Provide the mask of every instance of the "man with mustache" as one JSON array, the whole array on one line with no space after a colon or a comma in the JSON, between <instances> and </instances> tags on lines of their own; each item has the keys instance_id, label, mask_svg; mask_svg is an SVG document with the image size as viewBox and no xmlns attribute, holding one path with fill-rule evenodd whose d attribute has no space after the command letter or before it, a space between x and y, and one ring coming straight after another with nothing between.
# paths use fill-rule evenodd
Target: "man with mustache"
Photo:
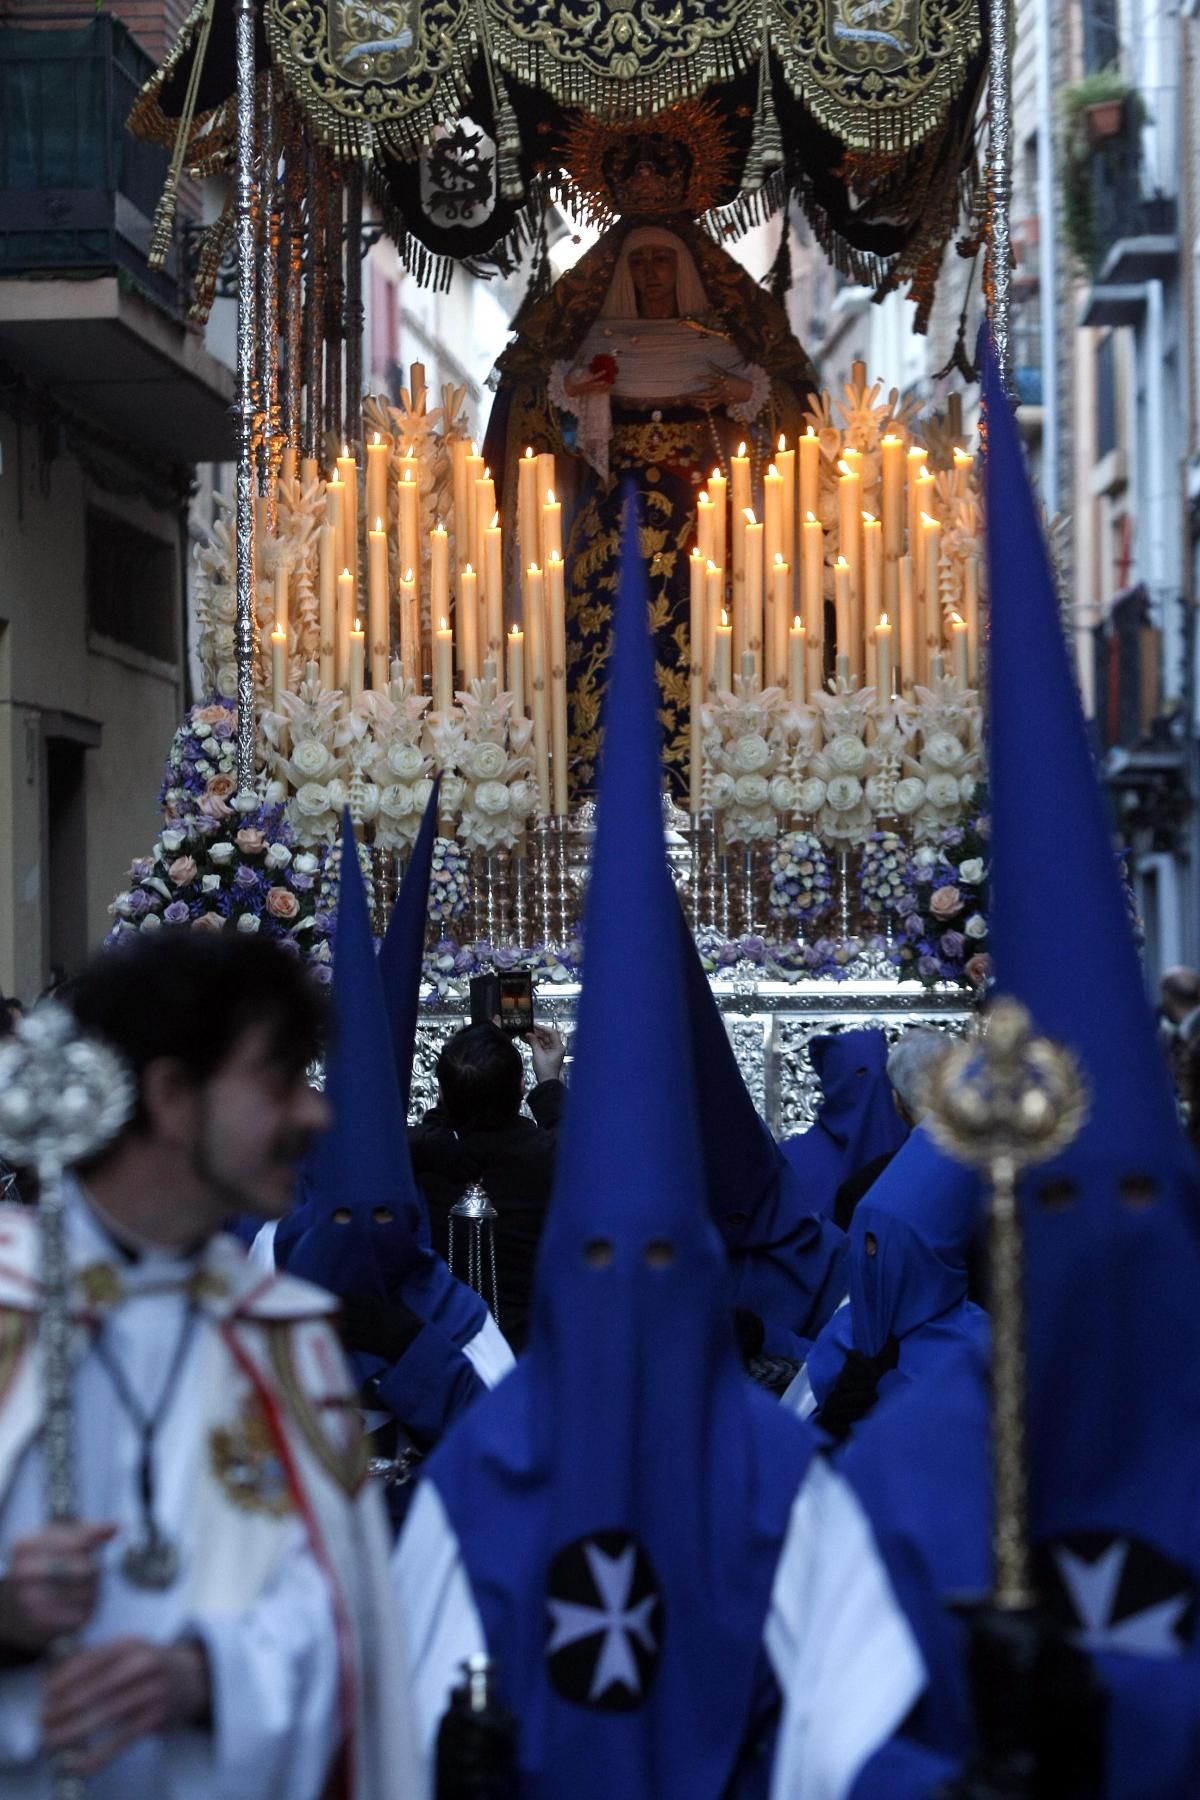
<instances>
[{"instance_id":1,"label":"man with mustache","mask_svg":"<svg viewBox=\"0 0 1200 1800\"><path fill-rule=\"evenodd\" d=\"M73 1387L79 1522L46 1526L40 1383L35 1348L40 1302L37 1215L30 1209L0 1208L0 1788L13 1800L48 1794L56 1753L88 1779L88 1797L270 1794L274 1800L312 1800L328 1790L363 1800L411 1791L409 1722L394 1700L403 1690L402 1651L386 1611L371 1602L386 1576L387 1531L378 1492L366 1485L354 1393L331 1322L334 1300L294 1278L255 1271L219 1226L233 1212L278 1219L291 1208L296 1165L329 1113L305 1072L322 1047L322 1011L300 963L258 939L166 932L102 956L72 989L71 1007L81 1028L122 1055L137 1085L136 1110L116 1140L69 1179L66 1202L76 1360Z\"/></svg>"}]
</instances>

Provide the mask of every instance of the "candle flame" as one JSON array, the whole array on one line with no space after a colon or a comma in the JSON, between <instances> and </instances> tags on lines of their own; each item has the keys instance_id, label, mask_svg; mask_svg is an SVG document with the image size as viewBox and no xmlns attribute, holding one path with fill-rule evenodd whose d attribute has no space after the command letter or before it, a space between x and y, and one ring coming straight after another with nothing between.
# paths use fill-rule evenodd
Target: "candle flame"
<instances>
[{"instance_id":1,"label":"candle flame","mask_svg":"<svg viewBox=\"0 0 1200 1800\"><path fill-rule=\"evenodd\" d=\"M769 466L768 471L769 476L776 479L781 479L777 467L773 461Z\"/></svg>"},{"instance_id":2,"label":"candle flame","mask_svg":"<svg viewBox=\"0 0 1200 1800\"><path fill-rule=\"evenodd\" d=\"M545 505L549 506L556 504L555 494L553 489L548 489Z\"/></svg>"},{"instance_id":3,"label":"candle flame","mask_svg":"<svg viewBox=\"0 0 1200 1800\"><path fill-rule=\"evenodd\" d=\"M348 445L343 442L342 451L342 459L348 459L350 454Z\"/></svg>"},{"instance_id":4,"label":"candle flame","mask_svg":"<svg viewBox=\"0 0 1200 1800\"><path fill-rule=\"evenodd\" d=\"M923 465L918 476L918 480L923 481L932 481L933 477L931 475L927 465Z\"/></svg>"},{"instance_id":5,"label":"candle flame","mask_svg":"<svg viewBox=\"0 0 1200 1800\"><path fill-rule=\"evenodd\" d=\"M950 615L950 623L952 629L966 629L966 622L956 611Z\"/></svg>"},{"instance_id":6,"label":"candle flame","mask_svg":"<svg viewBox=\"0 0 1200 1800\"><path fill-rule=\"evenodd\" d=\"M904 441L900 437L892 433L888 433L883 437L882 442L885 445L900 445Z\"/></svg>"},{"instance_id":7,"label":"candle flame","mask_svg":"<svg viewBox=\"0 0 1200 1800\"><path fill-rule=\"evenodd\" d=\"M273 640L286 641L286 634L282 625L276 625L273 630L271 635Z\"/></svg>"},{"instance_id":8,"label":"candle flame","mask_svg":"<svg viewBox=\"0 0 1200 1800\"><path fill-rule=\"evenodd\" d=\"M728 613L726 609L722 607L721 612L721 624L722 628L728 628L729 622Z\"/></svg>"},{"instance_id":9,"label":"candle flame","mask_svg":"<svg viewBox=\"0 0 1200 1800\"><path fill-rule=\"evenodd\" d=\"M720 468L714 468L712 476L710 478L711 481L716 482L723 480L722 474Z\"/></svg>"},{"instance_id":10,"label":"candle flame","mask_svg":"<svg viewBox=\"0 0 1200 1800\"><path fill-rule=\"evenodd\" d=\"M884 612L880 617L877 629L889 629L889 624L888 615Z\"/></svg>"},{"instance_id":11,"label":"candle flame","mask_svg":"<svg viewBox=\"0 0 1200 1800\"><path fill-rule=\"evenodd\" d=\"M483 477L485 481L491 479L490 470L490 466L485 465Z\"/></svg>"},{"instance_id":12,"label":"candle flame","mask_svg":"<svg viewBox=\"0 0 1200 1800\"><path fill-rule=\"evenodd\" d=\"M745 459L746 455L746 445L744 441L739 443L737 455L739 459Z\"/></svg>"},{"instance_id":13,"label":"candle flame","mask_svg":"<svg viewBox=\"0 0 1200 1800\"><path fill-rule=\"evenodd\" d=\"M362 628L360 619L356 617L354 622L352 635L361 635Z\"/></svg>"},{"instance_id":14,"label":"candle flame","mask_svg":"<svg viewBox=\"0 0 1200 1800\"><path fill-rule=\"evenodd\" d=\"M719 574L720 570L713 560L709 558L706 568L706 574Z\"/></svg>"},{"instance_id":15,"label":"candle flame","mask_svg":"<svg viewBox=\"0 0 1200 1800\"><path fill-rule=\"evenodd\" d=\"M404 485L411 485L414 479L412 469L406 465L403 471L402 480Z\"/></svg>"},{"instance_id":16,"label":"candle flame","mask_svg":"<svg viewBox=\"0 0 1200 1800\"><path fill-rule=\"evenodd\" d=\"M383 522L381 517L377 516L375 524L375 532L382 532L383 528Z\"/></svg>"},{"instance_id":17,"label":"candle flame","mask_svg":"<svg viewBox=\"0 0 1200 1800\"><path fill-rule=\"evenodd\" d=\"M514 623L511 629L510 635L513 640L515 640L521 635L518 626Z\"/></svg>"},{"instance_id":18,"label":"candle flame","mask_svg":"<svg viewBox=\"0 0 1200 1800\"><path fill-rule=\"evenodd\" d=\"M836 567L839 569L848 569L849 567L847 560L843 555L839 555L836 562Z\"/></svg>"},{"instance_id":19,"label":"candle flame","mask_svg":"<svg viewBox=\"0 0 1200 1800\"><path fill-rule=\"evenodd\" d=\"M690 554L692 560L700 559L702 557L702 553L698 545L694 545Z\"/></svg>"},{"instance_id":20,"label":"candle flame","mask_svg":"<svg viewBox=\"0 0 1200 1800\"><path fill-rule=\"evenodd\" d=\"M793 621L793 630L803 632L804 628L800 616L796 615Z\"/></svg>"},{"instance_id":21,"label":"candle flame","mask_svg":"<svg viewBox=\"0 0 1200 1800\"><path fill-rule=\"evenodd\" d=\"M467 562L464 566L462 571L464 575L473 575L474 571L470 562Z\"/></svg>"},{"instance_id":22,"label":"candle flame","mask_svg":"<svg viewBox=\"0 0 1200 1800\"><path fill-rule=\"evenodd\" d=\"M807 429L806 436L809 439L813 439L816 435L814 426L810 423Z\"/></svg>"},{"instance_id":23,"label":"candle flame","mask_svg":"<svg viewBox=\"0 0 1200 1800\"><path fill-rule=\"evenodd\" d=\"M857 474L857 470L851 467L846 459L842 458L838 463L838 469L840 474L844 477L849 477Z\"/></svg>"},{"instance_id":24,"label":"candle flame","mask_svg":"<svg viewBox=\"0 0 1200 1800\"><path fill-rule=\"evenodd\" d=\"M922 511L920 516L923 524L927 527L933 527L941 523L926 512Z\"/></svg>"},{"instance_id":25,"label":"candle flame","mask_svg":"<svg viewBox=\"0 0 1200 1800\"><path fill-rule=\"evenodd\" d=\"M781 433L778 440L777 447L778 452L783 453L787 451L787 442L785 434Z\"/></svg>"},{"instance_id":26,"label":"candle flame","mask_svg":"<svg viewBox=\"0 0 1200 1800\"><path fill-rule=\"evenodd\" d=\"M865 525L874 525L876 522L875 516L868 511L863 511L863 520Z\"/></svg>"},{"instance_id":27,"label":"candle flame","mask_svg":"<svg viewBox=\"0 0 1200 1800\"><path fill-rule=\"evenodd\" d=\"M527 446L525 454L526 459L532 459L534 456L534 451L532 446Z\"/></svg>"},{"instance_id":28,"label":"candle flame","mask_svg":"<svg viewBox=\"0 0 1200 1800\"><path fill-rule=\"evenodd\" d=\"M414 582L414 572L411 567L406 570L404 578L405 581L410 584Z\"/></svg>"},{"instance_id":29,"label":"candle flame","mask_svg":"<svg viewBox=\"0 0 1200 1800\"><path fill-rule=\"evenodd\" d=\"M349 580L350 578L350 572L348 567L345 567L342 572L343 578Z\"/></svg>"},{"instance_id":30,"label":"candle flame","mask_svg":"<svg viewBox=\"0 0 1200 1800\"><path fill-rule=\"evenodd\" d=\"M953 452L954 463L958 466L969 465L973 463L973 457L968 453L959 447L955 446Z\"/></svg>"},{"instance_id":31,"label":"candle flame","mask_svg":"<svg viewBox=\"0 0 1200 1800\"><path fill-rule=\"evenodd\" d=\"M373 442L377 447L381 442L381 436L378 430L376 430L373 435Z\"/></svg>"},{"instance_id":32,"label":"candle flame","mask_svg":"<svg viewBox=\"0 0 1200 1800\"><path fill-rule=\"evenodd\" d=\"M563 559L557 550L552 550L548 558L548 565L558 566L561 565Z\"/></svg>"},{"instance_id":33,"label":"candle flame","mask_svg":"<svg viewBox=\"0 0 1200 1800\"><path fill-rule=\"evenodd\" d=\"M532 561L529 565L528 572L531 575L540 575L541 571L536 561Z\"/></svg>"},{"instance_id":34,"label":"candle flame","mask_svg":"<svg viewBox=\"0 0 1200 1800\"><path fill-rule=\"evenodd\" d=\"M819 524L819 520L810 510L806 515L806 524L815 525Z\"/></svg>"},{"instance_id":35,"label":"candle flame","mask_svg":"<svg viewBox=\"0 0 1200 1800\"><path fill-rule=\"evenodd\" d=\"M491 529L495 529L499 527L500 520L498 510L493 515L491 523Z\"/></svg>"},{"instance_id":36,"label":"candle flame","mask_svg":"<svg viewBox=\"0 0 1200 1800\"><path fill-rule=\"evenodd\" d=\"M754 512L750 507L744 508L744 516L749 525L757 525L757 521Z\"/></svg>"},{"instance_id":37,"label":"candle flame","mask_svg":"<svg viewBox=\"0 0 1200 1800\"><path fill-rule=\"evenodd\" d=\"M448 630L448 620L443 616L440 621L440 630L444 632Z\"/></svg>"},{"instance_id":38,"label":"candle flame","mask_svg":"<svg viewBox=\"0 0 1200 1800\"><path fill-rule=\"evenodd\" d=\"M472 438L470 441L470 454L473 458L478 454L476 441Z\"/></svg>"},{"instance_id":39,"label":"candle flame","mask_svg":"<svg viewBox=\"0 0 1200 1800\"><path fill-rule=\"evenodd\" d=\"M781 551L776 551L774 558L774 562L777 567L784 567L784 558Z\"/></svg>"}]
</instances>

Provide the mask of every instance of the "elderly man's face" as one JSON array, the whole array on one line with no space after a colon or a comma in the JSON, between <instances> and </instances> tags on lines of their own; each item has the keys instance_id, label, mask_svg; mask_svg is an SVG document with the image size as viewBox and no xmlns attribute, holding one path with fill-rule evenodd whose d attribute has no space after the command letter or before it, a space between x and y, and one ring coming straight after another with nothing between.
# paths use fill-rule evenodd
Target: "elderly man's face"
<instances>
[{"instance_id":1,"label":"elderly man's face","mask_svg":"<svg viewBox=\"0 0 1200 1800\"><path fill-rule=\"evenodd\" d=\"M655 318L674 317L677 311L676 290L678 259L676 250L666 245L644 245L631 250L629 264L641 316Z\"/></svg>"}]
</instances>

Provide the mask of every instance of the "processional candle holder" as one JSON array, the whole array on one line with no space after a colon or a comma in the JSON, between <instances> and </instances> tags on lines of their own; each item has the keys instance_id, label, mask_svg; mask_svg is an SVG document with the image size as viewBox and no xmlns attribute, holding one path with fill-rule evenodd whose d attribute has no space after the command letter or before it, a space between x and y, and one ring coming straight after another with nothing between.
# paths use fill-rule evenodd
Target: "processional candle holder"
<instances>
[{"instance_id":1,"label":"processional candle holder","mask_svg":"<svg viewBox=\"0 0 1200 1800\"><path fill-rule=\"evenodd\" d=\"M758 904L757 885L758 863L754 844L742 844L738 860L739 904L738 908L740 928L744 935L754 935L758 926Z\"/></svg>"},{"instance_id":2,"label":"processional candle holder","mask_svg":"<svg viewBox=\"0 0 1200 1800\"><path fill-rule=\"evenodd\" d=\"M485 939L494 948L506 942L508 937L510 870L509 853L501 848L490 852L482 852L477 855L475 886L476 898L476 935Z\"/></svg>"},{"instance_id":3,"label":"processional candle holder","mask_svg":"<svg viewBox=\"0 0 1200 1800\"><path fill-rule=\"evenodd\" d=\"M52 1524L76 1518L72 1380L72 1331L69 1306L70 1265L65 1233L63 1171L107 1146L133 1113L136 1095L133 1079L120 1057L108 1047L82 1035L69 1011L56 1001L41 1003L0 1049L0 1154L18 1166L35 1168L39 1187L40 1270L43 1298L38 1331L43 1393L46 1512ZM56 1758L52 1776L53 1800L82 1800L84 1780ZM59 1639L53 1653L60 1656L72 1647L72 1640Z\"/></svg>"},{"instance_id":4,"label":"processional candle holder","mask_svg":"<svg viewBox=\"0 0 1200 1800\"><path fill-rule=\"evenodd\" d=\"M705 914L704 858L705 850L705 815L701 812L689 814L689 826L690 860L688 872L687 899L687 909L689 924L694 934L707 921Z\"/></svg>"},{"instance_id":5,"label":"processional candle holder","mask_svg":"<svg viewBox=\"0 0 1200 1800\"><path fill-rule=\"evenodd\" d=\"M497 1325L500 1321L495 1245L495 1224L498 1214L482 1185L472 1182L449 1212L447 1263L449 1269L484 1299ZM466 1236L464 1271L461 1258L456 1272L456 1225Z\"/></svg>"},{"instance_id":6,"label":"processional candle holder","mask_svg":"<svg viewBox=\"0 0 1200 1800\"><path fill-rule=\"evenodd\" d=\"M399 858L396 852L376 846L372 848L372 861L374 904L372 922L374 935L381 937L386 933L401 876L398 867Z\"/></svg>"},{"instance_id":7,"label":"processional candle holder","mask_svg":"<svg viewBox=\"0 0 1200 1800\"><path fill-rule=\"evenodd\" d=\"M517 948L524 949L529 947L529 901L528 886L532 873L531 860L524 850L512 859L512 905L513 941Z\"/></svg>"},{"instance_id":8,"label":"processional candle holder","mask_svg":"<svg viewBox=\"0 0 1200 1800\"><path fill-rule=\"evenodd\" d=\"M1003 998L990 1009L983 1038L954 1043L933 1067L926 1089L928 1127L935 1142L954 1159L980 1171L990 1186L989 1228L993 1463L995 1506L993 1528L994 1574L993 1606L1005 1612L1027 1611L1035 1604L1028 1535L1028 1472L1026 1415L1026 1337L1023 1291L1023 1245L1016 1184L1023 1172L1058 1155L1076 1138L1088 1114L1087 1086L1078 1061L1067 1048L1034 1033L1029 1013L1018 1002Z\"/></svg>"}]
</instances>

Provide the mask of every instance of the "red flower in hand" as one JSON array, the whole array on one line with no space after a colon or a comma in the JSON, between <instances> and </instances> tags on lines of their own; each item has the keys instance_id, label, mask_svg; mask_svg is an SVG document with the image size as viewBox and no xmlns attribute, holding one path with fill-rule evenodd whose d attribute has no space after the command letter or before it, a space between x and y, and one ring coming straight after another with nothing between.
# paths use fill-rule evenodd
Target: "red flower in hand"
<instances>
[{"instance_id":1,"label":"red flower in hand","mask_svg":"<svg viewBox=\"0 0 1200 1800\"><path fill-rule=\"evenodd\" d=\"M597 353L592 359L590 365L590 374L602 378L610 385L615 381L618 371L617 361L612 355L605 353Z\"/></svg>"}]
</instances>

